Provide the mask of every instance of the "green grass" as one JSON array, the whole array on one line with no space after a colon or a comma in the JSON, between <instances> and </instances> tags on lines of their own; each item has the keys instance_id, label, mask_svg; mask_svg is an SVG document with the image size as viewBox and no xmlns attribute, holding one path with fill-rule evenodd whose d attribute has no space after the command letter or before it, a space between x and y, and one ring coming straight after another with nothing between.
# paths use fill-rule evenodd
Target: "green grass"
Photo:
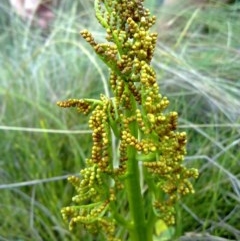
<instances>
[{"instance_id":1,"label":"green grass","mask_svg":"<svg viewBox=\"0 0 240 241\"><path fill-rule=\"evenodd\" d=\"M90 28L95 34L97 39L102 40L105 36L94 20L92 5L79 0L73 4L63 5L56 11L57 18L49 32L44 34L37 29L32 29L20 20L1 2L0 8L0 27L1 31L0 42L0 154L0 240L20 241L41 240L53 241L82 240L94 240L81 228L77 234L70 234L60 215L60 208L71 203L72 187L66 180L66 175L78 173L84 165L84 159L89 155L91 141L87 125L87 118L77 115L75 111L59 109L56 105L56 101L72 97L97 97L101 93L108 94L106 69L79 35L79 31L84 28ZM169 97L171 104L169 109L180 111L180 129L187 131L189 139L186 164L200 169L200 177L195 183L196 194L185 198L179 206L177 212L179 218L177 227L180 233L190 232L205 233L234 240L240 240L239 212L240 208L240 117L240 79L239 68L240 54L239 49L240 27L239 14L236 9L236 5L225 7L210 6L203 11L197 10L192 6L178 13L177 18L169 28L162 28L162 22L155 27L160 31L159 41L153 63L157 70L161 93ZM166 19L173 19L171 12L165 13ZM60 130L67 130L63 134ZM78 133L73 131L84 130Z\"/></svg>"}]
</instances>

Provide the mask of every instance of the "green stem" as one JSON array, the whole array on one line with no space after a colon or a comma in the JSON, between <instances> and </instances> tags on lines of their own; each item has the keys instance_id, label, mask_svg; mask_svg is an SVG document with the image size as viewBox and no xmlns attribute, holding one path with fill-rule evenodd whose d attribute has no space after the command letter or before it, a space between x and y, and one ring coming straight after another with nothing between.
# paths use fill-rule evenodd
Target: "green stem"
<instances>
[{"instance_id":1,"label":"green stem","mask_svg":"<svg viewBox=\"0 0 240 241\"><path fill-rule=\"evenodd\" d=\"M126 191L128 199L131 218L131 229L129 230L130 234L130 241L152 241L152 229L149 230L147 223L145 219L145 214L142 193L141 195L140 176L140 172L137 158L136 157L137 152L135 148L131 146L128 146L127 151L128 160L127 163L127 173L126 177L125 182ZM130 128L131 134L137 138L138 132L137 124L135 120L134 122L130 123ZM134 115L136 107L136 103L133 96L131 96L132 104L132 109L126 112L127 116Z\"/></svg>"},{"instance_id":2,"label":"green stem","mask_svg":"<svg viewBox=\"0 0 240 241\"><path fill-rule=\"evenodd\" d=\"M129 147L128 150L128 156L127 173L127 177L125 181L125 185L128 198L130 213L132 221L132 226L130 230L130 240L133 241L151 241L152 239L151 233L149 232L148 227L145 221L144 208L143 203L143 199L141 194L140 179L139 171L138 162L135 157L135 150L133 147Z\"/></svg>"}]
</instances>

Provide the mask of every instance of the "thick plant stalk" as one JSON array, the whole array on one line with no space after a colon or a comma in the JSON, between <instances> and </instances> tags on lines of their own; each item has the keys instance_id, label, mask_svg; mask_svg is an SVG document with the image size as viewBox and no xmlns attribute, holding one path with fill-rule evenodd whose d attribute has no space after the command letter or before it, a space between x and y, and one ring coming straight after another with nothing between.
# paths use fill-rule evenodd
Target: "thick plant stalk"
<instances>
[{"instance_id":1,"label":"thick plant stalk","mask_svg":"<svg viewBox=\"0 0 240 241\"><path fill-rule=\"evenodd\" d=\"M159 93L155 70L151 67L151 63L157 39L157 33L151 33L150 29L155 22L155 17L151 16L148 10L144 8L141 0L95 0L96 17L107 33L107 43L97 43L89 31L85 30L81 31L83 38L91 45L98 56L109 68L109 84L112 90L113 97L111 98L101 95L100 100L84 99L79 100L75 99L58 102L60 107L75 107L84 114L90 114L89 125L92 130L92 137L93 143L91 156L86 162L86 168L82 170L80 178L70 176L69 180L76 189L77 195L72 198L75 205L63 208L62 213L64 219L68 220L70 229L74 229L80 223L93 234L103 234L106 240L113 241L126 240L127 236L132 241L152 241L156 221L162 220L169 225L174 225L174 206L181 196L195 192L188 178L199 176L197 170L184 167L183 162L186 151L186 133L176 132L178 112L165 112L170 101ZM118 151L114 149L112 143L117 140ZM114 132L114 139L111 137Z\"/></svg>"}]
</instances>

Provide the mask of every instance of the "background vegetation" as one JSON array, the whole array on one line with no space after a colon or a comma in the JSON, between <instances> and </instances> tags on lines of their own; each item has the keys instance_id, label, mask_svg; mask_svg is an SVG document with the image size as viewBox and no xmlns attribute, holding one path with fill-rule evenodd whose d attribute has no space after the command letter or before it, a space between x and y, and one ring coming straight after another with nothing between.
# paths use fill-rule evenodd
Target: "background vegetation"
<instances>
[{"instance_id":1,"label":"background vegetation","mask_svg":"<svg viewBox=\"0 0 240 241\"><path fill-rule=\"evenodd\" d=\"M107 71L79 35L80 29L89 28L99 40L104 38L104 34L95 20L91 1L65 1L56 11L56 18L50 30L46 32L32 28L13 14L7 3L0 2L0 168L0 241L55 241L94 240L80 228L76 234L70 234L60 215L60 208L71 203L72 187L66 181L66 175L78 173L89 153L91 145L87 122L87 118L77 115L74 111L61 109L56 106L56 101L72 97L98 97L100 93L106 93ZM180 128L188 133L189 140L186 164L200 169L200 177L195 183L196 194L185 198L177 209L178 220L177 227L178 232L206 233L232 240L240 240L240 151L240 74L239 70L240 54L240 24L239 5L218 6L211 4L201 10L193 5L179 9L160 9L156 11L159 21L155 27L159 34L159 40L154 61L162 94L168 96L171 102L169 110L177 110L180 115ZM154 0L147 3L153 8Z\"/></svg>"}]
</instances>

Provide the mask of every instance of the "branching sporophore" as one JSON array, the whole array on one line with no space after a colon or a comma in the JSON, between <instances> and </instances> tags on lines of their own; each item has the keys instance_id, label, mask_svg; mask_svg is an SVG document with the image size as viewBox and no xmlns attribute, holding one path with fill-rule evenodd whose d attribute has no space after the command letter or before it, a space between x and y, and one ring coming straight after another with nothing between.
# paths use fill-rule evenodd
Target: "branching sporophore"
<instances>
[{"instance_id":1,"label":"branching sporophore","mask_svg":"<svg viewBox=\"0 0 240 241\"><path fill-rule=\"evenodd\" d=\"M188 169L183 165L184 157L186 153L186 133L177 131L178 112L167 112L166 108L169 104L169 100L160 94L155 71L151 65L158 34L150 30L156 19L144 6L142 0L95 0L95 10L98 21L106 31L106 42L102 43L96 42L92 34L87 30L81 31L81 35L91 46L97 55L109 67L109 82L112 92L112 98L102 95L99 100L91 99L72 99L58 102L59 107L74 107L83 114L90 115L89 126L92 130L92 145L91 156L86 161L86 166L80 173L80 177L71 176L68 181L76 188L76 194L72 199L73 205L62 209L62 215L69 223L70 230L74 229L78 224L82 224L90 233L103 235L109 241L129 240L134 241L153 241L154 226L158 220L162 220L168 225L174 225L175 219L175 205L183 195L195 192L189 178L197 178L199 172L195 169Z\"/></svg>"}]
</instances>

